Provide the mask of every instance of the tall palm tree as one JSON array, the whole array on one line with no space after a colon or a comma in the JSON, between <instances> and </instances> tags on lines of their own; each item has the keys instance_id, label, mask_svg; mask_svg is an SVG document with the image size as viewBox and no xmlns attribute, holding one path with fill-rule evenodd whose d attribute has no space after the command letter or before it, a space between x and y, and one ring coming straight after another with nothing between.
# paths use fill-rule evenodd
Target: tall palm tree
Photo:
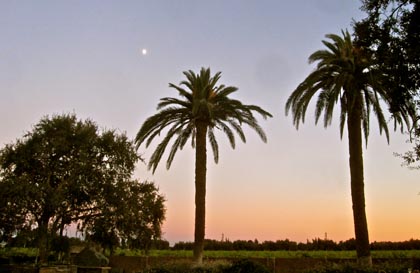
<instances>
[{"instance_id":1,"label":"tall palm tree","mask_svg":"<svg viewBox=\"0 0 420 273\"><path fill-rule=\"evenodd\" d=\"M177 90L181 98L166 97L161 99L157 107L158 113L148 118L138 132L135 140L138 148L142 143L146 142L146 147L150 145L153 139L166 129L166 135L153 153L148 164L149 169L155 171L170 141L174 138L166 163L167 170L169 169L177 151L183 148L187 141L191 139L196 158L195 167L195 224L194 247L194 258L197 263L202 263L205 232L205 206L206 184L207 139L213 151L214 160L217 164L219 157L218 143L215 136L215 130L218 129L225 133L232 147L235 148L235 132L244 143L246 139L241 127L244 123L256 131L263 141L267 141L266 135L254 116L253 112L260 114L264 119L271 117L270 113L255 105L246 105L237 100L229 98L231 94L237 91L236 87L221 85L217 85L221 75L221 71L212 76L209 69L202 68L199 75L190 70L183 72L187 79L181 82L179 86L170 83L169 86Z\"/></svg>"},{"instance_id":2,"label":"tall palm tree","mask_svg":"<svg viewBox=\"0 0 420 273\"><path fill-rule=\"evenodd\" d=\"M330 126L332 120L335 104L340 103L340 133L342 138L345 125L347 124L349 147L349 159L353 213L357 252L357 256L360 263L366 265L371 265L371 260L367 220L365 210L364 178L362 142L362 132L367 146L369 131L369 116L372 109L378 120L380 133L384 132L389 143L389 133L387 123L381 108L381 101L390 104L387 89L382 84L384 75L377 70L368 52L354 44L348 31L342 31L342 37L334 34L325 35L330 41L322 41L328 49L315 51L309 58L310 63L318 62L316 67L292 93L286 103L286 116L291 109L293 117L293 122L298 130L300 121L304 122L306 110L313 96L318 95L315 107L315 123L323 115L324 127ZM393 113L396 122L402 125L403 121L408 125L408 116L406 112Z\"/></svg>"}]
</instances>

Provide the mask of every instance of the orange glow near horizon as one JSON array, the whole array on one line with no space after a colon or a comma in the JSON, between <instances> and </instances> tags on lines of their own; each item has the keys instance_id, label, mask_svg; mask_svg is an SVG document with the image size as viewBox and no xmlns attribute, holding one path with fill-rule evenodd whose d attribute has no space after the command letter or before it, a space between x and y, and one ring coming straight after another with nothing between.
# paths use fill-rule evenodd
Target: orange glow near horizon
<instances>
[{"instance_id":1,"label":"orange glow near horizon","mask_svg":"<svg viewBox=\"0 0 420 273\"><path fill-rule=\"evenodd\" d=\"M339 214L318 213L315 209L312 214L305 213L301 215L297 214L293 215L279 212L273 216L266 214L275 212L266 210L262 215L257 208L253 211L249 211L245 213L233 210L223 210L223 214L217 215L210 213L207 214L206 238L220 240L223 233L224 238L232 240L252 240L256 239L261 242L266 240L271 241L288 239L292 241L303 242L317 238L323 239L326 233L328 238L336 242L343 241L354 238L353 227L353 223L350 209L347 213ZM402 215L397 218L390 219L386 217L386 213L373 217L368 217L370 237L370 242L379 241L404 241L419 238L420 234L418 228L420 225L420 221L411 215ZM193 241L193 235L194 217L192 209L188 214L173 215L168 212L168 218L163 227L164 235L163 237L173 243L180 241Z\"/></svg>"},{"instance_id":2,"label":"orange glow near horizon","mask_svg":"<svg viewBox=\"0 0 420 273\"><path fill-rule=\"evenodd\" d=\"M224 186L220 183L216 186L209 184L207 197L206 238L220 240L222 236L231 240L252 240L256 239L261 242L267 240L271 241L288 239L292 241L303 242L317 238L324 238L327 233L328 239L338 242L347 240L354 237L350 192L344 187L334 194L326 192L315 192L311 195L304 191L290 192L286 195L275 191L257 191L251 186L249 190L247 184L235 192L232 187ZM406 200L409 205L404 209L395 206L395 201L386 201L391 197L397 198L398 191L390 192L383 196L376 196L371 193L373 187L367 186L367 212L370 237L370 241L402 241L419 238L420 219L413 217L419 213L419 198L413 191ZM194 212L193 193L189 188L189 199L182 201L182 206L171 204L180 202L169 198L167 220L164 225L164 238L173 243L180 241L193 241Z\"/></svg>"},{"instance_id":3,"label":"orange glow near horizon","mask_svg":"<svg viewBox=\"0 0 420 273\"><path fill-rule=\"evenodd\" d=\"M361 1L349 0L295 1L218 1L217 6L211 1L118 1L51 1L2 1L0 12L0 37L4 38L0 46L0 142L3 146L19 138L44 116L63 113L75 113L79 119L91 119L100 127L127 133L128 139L134 139L143 122L155 112L160 99L166 97L178 97L175 89L167 87L169 83L177 84L185 79L183 71L191 70L198 72L201 67L210 67L212 72L222 72L219 83L239 88L231 97L247 104L257 105L274 115L270 120L257 120L267 134L268 142L264 144L256 133L245 126L246 144L236 137L236 148L232 149L223 133L216 132L220 157L218 165L213 163L212 148L208 148L207 175L206 238L220 240L222 235L231 240L270 240L287 239L300 242L326 236L336 242L354 237L349 177L347 131L340 140L340 117L338 106L330 127L324 129L321 122L315 126L313 104L308 107L305 123L296 130L291 116L285 116L285 103L292 92L313 69L315 64L308 64L308 57L314 52L325 47L322 42L326 34L338 34L347 28L352 33L352 22L365 18L366 14L360 9ZM393 123L389 123L390 145L379 132L375 114L371 113L369 143L363 147L367 218L371 241L401 241L420 238L420 196L419 171L413 171L401 166L401 158L395 157L393 153L404 153L412 149L407 135L392 131ZM178 152L169 171L165 166L171 143L154 174L141 162L134 174L135 179L153 181L166 199L167 216L163 226L163 238L173 243L180 241L194 241L194 154L189 141L184 149ZM148 147L140 146L138 152L147 163L161 137ZM148 49L141 56L140 48Z\"/></svg>"}]
</instances>

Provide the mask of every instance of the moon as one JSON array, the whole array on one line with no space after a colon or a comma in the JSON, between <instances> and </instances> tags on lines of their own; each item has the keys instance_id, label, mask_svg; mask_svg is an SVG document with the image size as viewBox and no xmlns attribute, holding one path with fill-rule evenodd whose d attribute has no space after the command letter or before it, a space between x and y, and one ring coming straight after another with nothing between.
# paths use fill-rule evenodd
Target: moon
<instances>
[{"instance_id":1,"label":"moon","mask_svg":"<svg viewBox=\"0 0 420 273\"><path fill-rule=\"evenodd\" d=\"M148 52L146 48L143 48L141 51L142 56L143 55L147 55Z\"/></svg>"}]
</instances>

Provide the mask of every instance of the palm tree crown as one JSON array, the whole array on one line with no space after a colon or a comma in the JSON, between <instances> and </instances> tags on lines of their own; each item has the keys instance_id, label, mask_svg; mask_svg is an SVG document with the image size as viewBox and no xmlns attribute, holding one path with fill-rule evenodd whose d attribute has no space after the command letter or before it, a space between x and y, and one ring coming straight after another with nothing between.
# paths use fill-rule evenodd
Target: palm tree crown
<instances>
[{"instance_id":1,"label":"palm tree crown","mask_svg":"<svg viewBox=\"0 0 420 273\"><path fill-rule=\"evenodd\" d=\"M296 88L287 101L286 106L286 116L291 108L292 111L294 124L298 129L300 121L304 122L307 108L312 97L316 94L318 94L315 110L315 121L317 123L322 114L325 128L331 124L334 108L337 102L340 101L340 132L342 138L345 123L347 117L353 108L360 108L360 116L365 140L367 144L369 132L369 116L372 109L378 120L380 134L383 130L387 139L389 142L389 133L388 126L380 105L381 97L383 102L389 103L390 101L387 90L382 84L382 78L384 75L374 66L369 54L365 49L354 46L350 34L343 31L343 38L333 33L325 36L333 41L323 41L323 43L328 49L315 51L309 58L310 63L318 62L316 69ZM396 122L402 125L403 121L409 125L408 116L404 111L392 115Z\"/></svg>"},{"instance_id":2,"label":"palm tree crown","mask_svg":"<svg viewBox=\"0 0 420 273\"><path fill-rule=\"evenodd\" d=\"M155 171L164 152L170 141L175 138L165 165L169 169L177 151L183 148L189 138L191 138L193 148L195 145L196 127L197 123L204 123L208 129L207 135L212 148L215 162L217 163L219 158L218 144L214 134L214 129L219 129L225 133L232 147L235 148L235 139L234 132L237 133L242 141L246 141L245 135L241 127L242 124L246 124L256 131L265 143L267 139L265 133L259 125L252 111L254 111L260 114L264 119L272 115L256 105L246 105L237 100L229 98L229 95L237 91L236 87L221 85L216 85L221 76L221 72L216 73L212 78L209 69L202 68L199 75L190 70L183 73L187 79L181 82L179 86L170 83L169 86L177 90L181 98L166 97L161 99L157 107L158 113L150 117L144 122L137 135L135 140L138 148L144 141L148 147L153 139L161 133L163 129L169 128L163 140L157 147L150 159L148 167Z\"/></svg>"}]
</instances>

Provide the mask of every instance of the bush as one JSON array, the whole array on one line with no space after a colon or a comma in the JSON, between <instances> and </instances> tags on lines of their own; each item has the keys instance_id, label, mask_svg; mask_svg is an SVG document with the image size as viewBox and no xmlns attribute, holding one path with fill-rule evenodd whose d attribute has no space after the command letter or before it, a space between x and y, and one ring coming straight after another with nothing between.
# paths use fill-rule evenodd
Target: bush
<instances>
[{"instance_id":1,"label":"bush","mask_svg":"<svg viewBox=\"0 0 420 273\"><path fill-rule=\"evenodd\" d=\"M246 260L240 260L233 263L232 266L223 271L225 273L270 273L266 267L259 263L255 262L254 261L245 259Z\"/></svg>"},{"instance_id":2,"label":"bush","mask_svg":"<svg viewBox=\"0 0 420 273\"><path fill-rule=\"evenodd\" d=\"M97 267L106 266L108 265L109 261L102 253L98 252L93 248L88 247L84 249L78 254L76 256L74 259L74 263L79 266L93 266Z\"/></svg>"},{"instance_id":3,"label":"bush","mask_svg":"<svg viewBox=\"0 0 420 273\"><path fill-rule=\"evenodd\" d=\"M370 268L361 267L356 264L339 264L341 265L334 264L323 266L308 270L304 271L304 273L376 273L380 272L393 273L407 273L410 266L402 262L403 263L387 263L376 265Z\"/></svg>"},{"instance_id":4,"label":"bush","mask_svg":"<svg viewBox=\"0 0 420 273\"><path fill-rule=\"evenodd\" d=\"M208 266L210 265L195 266L188 264L184 263L186 264L178 264L166 265L153 268L152 268L142 272L144 273L223 273L223 266Z\"/></svg>"},{"instance_id":5,"label":"bush","mask_svg":"<svg viewBox=\"0 0 420 273\"><path fill-rule=\"evenodd\" d=\"M178 263L168 264L153 268L143 271L143 273L269 273L269 271L262 265L256 262L249 260L239 260L230 265L226 262L216 262L204 263L203 265L197 266L191 263Z\"/></svg>"}]
</instances>

